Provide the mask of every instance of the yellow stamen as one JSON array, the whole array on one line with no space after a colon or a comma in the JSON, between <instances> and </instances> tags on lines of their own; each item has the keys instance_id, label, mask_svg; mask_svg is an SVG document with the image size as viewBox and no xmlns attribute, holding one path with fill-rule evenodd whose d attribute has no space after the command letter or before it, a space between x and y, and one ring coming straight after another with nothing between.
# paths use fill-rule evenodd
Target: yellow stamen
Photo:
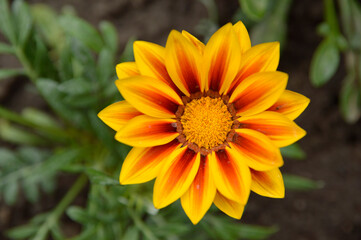
<instances>
[{"instance_id":1,"label":"yellow stamen","mask_svg":"<svg viewBox=\"0 0 361 240\"><path fill-rule=\"evenodd\" d=\"M224 143L231 128L233 123L232 116L221 98L202 97L202 98L193 100L186 105L180 120L183 127L183 132L187 141L198 145L198 147L203 147L206 149L210 149Z\"/></svg>"}]
</instances>

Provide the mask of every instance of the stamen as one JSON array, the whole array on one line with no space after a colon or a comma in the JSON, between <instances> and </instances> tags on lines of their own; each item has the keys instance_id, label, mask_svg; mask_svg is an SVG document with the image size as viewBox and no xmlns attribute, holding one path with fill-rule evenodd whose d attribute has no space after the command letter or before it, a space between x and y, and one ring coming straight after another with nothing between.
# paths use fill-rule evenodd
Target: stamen
<instances>
[{"instance_id":1,"label":"stamen","mask_svg":"<svg viewBox=\"0 0 361 240\"><path fill-rule=\"evenodd\" d=\"M202 97L198 99L194 99L187 103L180 118L180 122L182 125L182 131L188 143L194 143L200 148L211 149L225 143L228 134L232 128L233 120L232 116L223 100L219 97L215 98L208 97Z\"/></svg>"}]
</instances>

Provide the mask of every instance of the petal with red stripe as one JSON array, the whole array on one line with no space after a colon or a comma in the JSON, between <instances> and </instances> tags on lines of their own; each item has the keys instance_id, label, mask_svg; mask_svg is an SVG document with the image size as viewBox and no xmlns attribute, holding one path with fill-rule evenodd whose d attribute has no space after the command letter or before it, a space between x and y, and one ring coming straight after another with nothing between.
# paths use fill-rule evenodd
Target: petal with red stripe
<instances>
[{"instance_id":1,"label":"petal with red stripe","mask_svg":"<svg viewBox=\"0 0 361 240\"><path fill-rule=\"evenodd\" d=\"M216 193L216 188L210 171L209 164L209 154L206 156L201 156L200 165L197 174L188 190L184 194L181 198L181 203L183 208L185 212L192 222L193 224L197 224L201 220L212 204Z\"/></svg>"},{"instance_id":2,"label":"petal with red stripe","mask_svg":"<svg viewBox=\"0 0 361 240\"><path fill-rule=\"evenodd\" d=\"M130 120L115 136L116 140L131 146L140 147L148 147L162 145L170 142L176 138L179 134L176 129L176 120L170 119L161 119L155 118L145 115L140 115Z\"/></svg>"},{"instance_id":3,"label":"petal with red stripe","mask_svg":"<svg viewBox=\"0 0 361 240\"><path fill-rule=\"evenodd\" d=\"M255 73L260 72L265 72L276 71L279 63L280 51L280 46L278 42L272 42L268 43L263 43L252 47L242 55L241 65L237 74L229 89L228 94L230 95L243 80Z\"/></svg>"},{"instance_id":4,"label":"petal with red stripe","mask_svg":"<svg viewBox=\"0 0 361 240\"><path fill-rule=\"evenodd\" d=\"M164 163L166 158L176 149L181 146L180 145L179 141L175 139L175 140L163 145L152 147L143 148L139 147L134 147L128 154L123 164L119 179L120 184L134 184L143 183L151 180L155 178L159 173Z\"/></svg>"},{"instance_id":5,"label":"petal with red stripe","mask_svg":"<svg viewBox=\"0 0 361 240\"><path fill-rule=\"evenodd\" d=\"M251 189L251 190L260 195L273 198L284 198L285 190L284 184L281 172L278 168L268 171L258 171L251 169L252 180Z\"/></svg>"},{"instance_id":6,"label":"petal with red stripe","mask_svg":"<svg viewBox=\"0 0 361 240\"><path fill-rule=\"evenodd\" d=\"M310 99L298 93L292 91L286 90L285 90L276 103L271 106L268 110L269 111L275 111L281 113L287 117L291 120L293 120L297 118L306 108L310 102Z\"/></svg>"},{"instance_id":7,"label":"petal with red stripe","mask_svg":"<svg viewBox=\"0 0 361 240\"><path fill-rule=\"evenodd\" d=\"M181 33L177 31L173 30L169 35L166 45L165 62L167 70L172 79L175 84L185 95L190 96L191 93L195 93L204 90L204 85L201 78L201 55L196 47L185 37Z\"/></svg>"},{"instance_id":8,"label":"petal with red stripe","mask_svg":"<svg viewBox=\"0 0 361 240\"><path fill-rule=\"evenodd\" d=\"M222 27L215 33L213 35L208 42L204 50L203 60L204 64L204 76L206 84L206 90L211 90L219 92L221 94L227 91L230 85L237 73L239 69L241 60L241 50L238 39L234 31L231 22Z\"/></svg>"},{"instance_id":9,"label":"petal with red stripe","mask_svg":"<svg viewBox=\"0 0 361 240\"><path fill-rule=\"evenodd\" d=\"M225 197L219 192L218 191L215 197L214 202L214 203L217 207L218 208L229 216L236 219L241 219L242 215L243 215L244 207L245 205L231 200Z\"/></svg>"},{"instance_id":10,"label":"petal with red stripe","mask_svg":"<svg viewBox=\"0 0 361 240\"><path fill-rule=\"evenodd\" d=\"M204 50L205 46L204 44L191 34L188 32L184 30L183 29L182 34L185 38L189 40L189 42L193 44L198 50L201 55L203 55Z\"/></svg>"},{"instance_id":11,"label":"petal with red stripe","mask_svg":"<svg viewBox=\"0 0 361 240\"><path fill-rule=\"evenodd\" d=\"M237 151L242 159L244 159L250 168L262 171L269 170L283 165L283 160L279 148L275 146L269 138L263 134L255 130L242 128L243 129L236 129L236 133L233 142L229 143L231 147Z\"/></svg>"},{"instance_id":12,"label":"petal with red stripe","mask_svg":"<svg viewBox=\"0 0 361 240\"><path fill-rule=\"evenodd\" d=\"M160 173L157 177L155 182L153 198L154 206L159 209L167 206L179 198L188 190L194 179L198 171L200 163L200 154L195 152L191 150L186 147L176 150L169 156Z\"/></svg>"},{"instance_id":13,"label":"petal with red stripe","mask_svg":"<svg viewBox=\"0 0 361 240\"><path fill-rule=\"evenodd\" d=\"M115 81L116 85L124 98L133 106L141 112L150 116L161 118L174 118L179 105L183 104L180 98L176 92L170 87L164 83L159 80L153 78L142 76L137 76Z\"/></svg>"},{"instance_id":14,"label":"petal with red stripe","mask_svg":"<svg viewBox=\"0 0 361 240\"><path fill-rule=\"evenodd\" d=\"M254 74L243 81L235 90L230 97L229 103L232 103L236 110L238 116L247 116L256 114L266 110L274 104L284 91L287 84L288 76L286 73L278 72L263 72Z\"/></svg>"},{"instance_id":15,"label":"petal with red stripe","mask_svg":"<svg viewBox=\"0 0 361 240\"><path fill-rule=\"evenodd\" d=\"M180 93L179 89L175 85L171 79L167 71L165 64L165 48L159 45L152 43L144 41L135 41L133 45L134 50L134 54L135 60L141 74L147 76L157 79L165 83L171 87L175 92Z\"/></svg>"},{"instance_id":16,"label":"petal with red stripe","mask_svg":"<svg viewBox=\"0 0 361 240\"><path fill-rule=\"evenodd\" d=\"M247 165L244 160L239 158L239 154L233 149L227 147L226 149L213 152L211 157L210 166L214 180L214 181L219 192L226 197L232 200L245 205L249 197L251 180L250 171Z\"/></svg>"},{"instance_id":17,"label":"petal with red stripe","mask_svg":"<svg viewBox=\"0 0 361 240\"><path fill-rule=\"evenodd\" d=\"M135 62L125 62L116 65L116 71L118 79L128 78L129 77L139 75L139 71Z\"/></svg>"},{"instance_id":18,"label":"petal with red stripe","mask_svg":"<svg viewBox=\"0 0 361 240\"><path fill-rule=\"evenodd\" d=\"M289 145L297 141L305 136L306 132L291 120L279 113L270 111L266 111L256 115L246 117L242 117L237 120L241 123L241 128L247 128L259 131L269 137L276 146L280 147L284 147Z\"/></svg>"},{"instance_id":19,"label":"petal with red stripe","mask_svg":"<svg viewBox=\"0 0 361 240\"><path fill-rule=\"evenodd\" d=\"M243 23L240 21L239 21L233 26L234 32L235 32L238 39L241 51L239 51L243 54L244 53L251 48L251 43L249 35L247 30Z\"/></svg>"},{"instance_id":20,"label":"petal with red stripe","mask_svg":"<svg viewBox=\"0 0 361 240\"><path fill-rule=\"evenodd\" d=\"M120 130L128 121L137 116L143 114L126 101L120 101L110 105L98 113L98 116L103 122L116 131Z\"/></svg>"}]
</instances>

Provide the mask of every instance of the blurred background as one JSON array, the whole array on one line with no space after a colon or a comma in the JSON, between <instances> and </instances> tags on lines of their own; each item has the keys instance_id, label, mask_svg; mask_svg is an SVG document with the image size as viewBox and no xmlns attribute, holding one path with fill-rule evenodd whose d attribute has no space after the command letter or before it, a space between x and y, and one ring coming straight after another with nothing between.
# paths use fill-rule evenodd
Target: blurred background
<instances>
[{"instance_id":1,"label":"blurred background","mask_svg":"<svg viewBox=\"0 0 361 240\"><path fill-rule=\"evenodd\" d=\"M322 1L262 0L258 1L244 0L186 0L180 1L158 0L122 0L116 1L94 0L41 0L1 2L0 9L0 231L0 239L230 239L325 240L338 239L361 240L361 34L361 9L357 0ZM237 221L226 218L218 211L212 210L199 225L193 226L185 216L178 203L158 212L151 207L151 185L120 187L117 182L121 162L129 148L113 141L113 133L96 118L96 113L110 103L121 99L114 86L116 62L132 60L132 41L143 40L165 45L170 30L186 30L205 41L223 24L242 20L250 32L253 45L263 42L280 41L282 49L279 70L290 74L288 89L301 93L311 99L309 107L296 121L308 133L298 144L283 150L285 163L281 170L285 174L286 194L285 199L268 199L252 193L242 219Z\"/></svg>"}]
</instances>

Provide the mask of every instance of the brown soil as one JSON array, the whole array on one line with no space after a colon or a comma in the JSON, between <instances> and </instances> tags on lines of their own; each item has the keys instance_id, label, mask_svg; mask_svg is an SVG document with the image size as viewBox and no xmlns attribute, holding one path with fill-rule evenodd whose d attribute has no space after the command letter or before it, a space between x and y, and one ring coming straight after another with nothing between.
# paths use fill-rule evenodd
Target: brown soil
<instances>
[{"instance_id":1,"label":"brown soil","mask_svg":"<svg viewBox=\"0 0 361 240\"><path fill-rule=\"evenodd\" d=\"M312 239L321 240L357 240L361 238L361 120L353 125L345 124L338 111L338 95L345 72L342 66L334 78L324 87L316 89L310 85L308 74L312 54L321 40L316 33L315 28L323 19L322 1L304 0L306 1L294 1L290 11L287 44L281 56L280 70L290 73L288 88L308 96L311 100L311 104L305 112L297 121L309 134L299 143L307 153L307 159L302 161L286 160L282 171L324 181L325 185L323 189L305 192L287 191L285 199L276 200L252 195L242 219L243 223L266 225L277 225L280 230L269 239L286 240L308 240ZM56 9L68 4L73 6L81 17L96 25L102 20L112 21L118 29L119 45L124 46L129 37L134 36L140 39L164 44L170 29L186 29L192 32L201 19L206 17L206 11L199 1L137 0L110 1L88 0L71 1L41 0L33 0L31 3L40 2L48 4ZM11 208L0 203L0 231L26 222L36 212L46 211L55 204L58 197L64 194L70 181L60 181L57 193L53 196L46 196L46 203L33 206L23 200ZM26 80L20 79L6 81L6 93L0 95L0 103L17 110L30 104L44 109L44 103L25 89ZM228 22L238 6L236 0L228 1L219 1L220 23ZM0 58L0 64L4 66L15 65L14 61Z\"/></svg>"}]
</instances>

